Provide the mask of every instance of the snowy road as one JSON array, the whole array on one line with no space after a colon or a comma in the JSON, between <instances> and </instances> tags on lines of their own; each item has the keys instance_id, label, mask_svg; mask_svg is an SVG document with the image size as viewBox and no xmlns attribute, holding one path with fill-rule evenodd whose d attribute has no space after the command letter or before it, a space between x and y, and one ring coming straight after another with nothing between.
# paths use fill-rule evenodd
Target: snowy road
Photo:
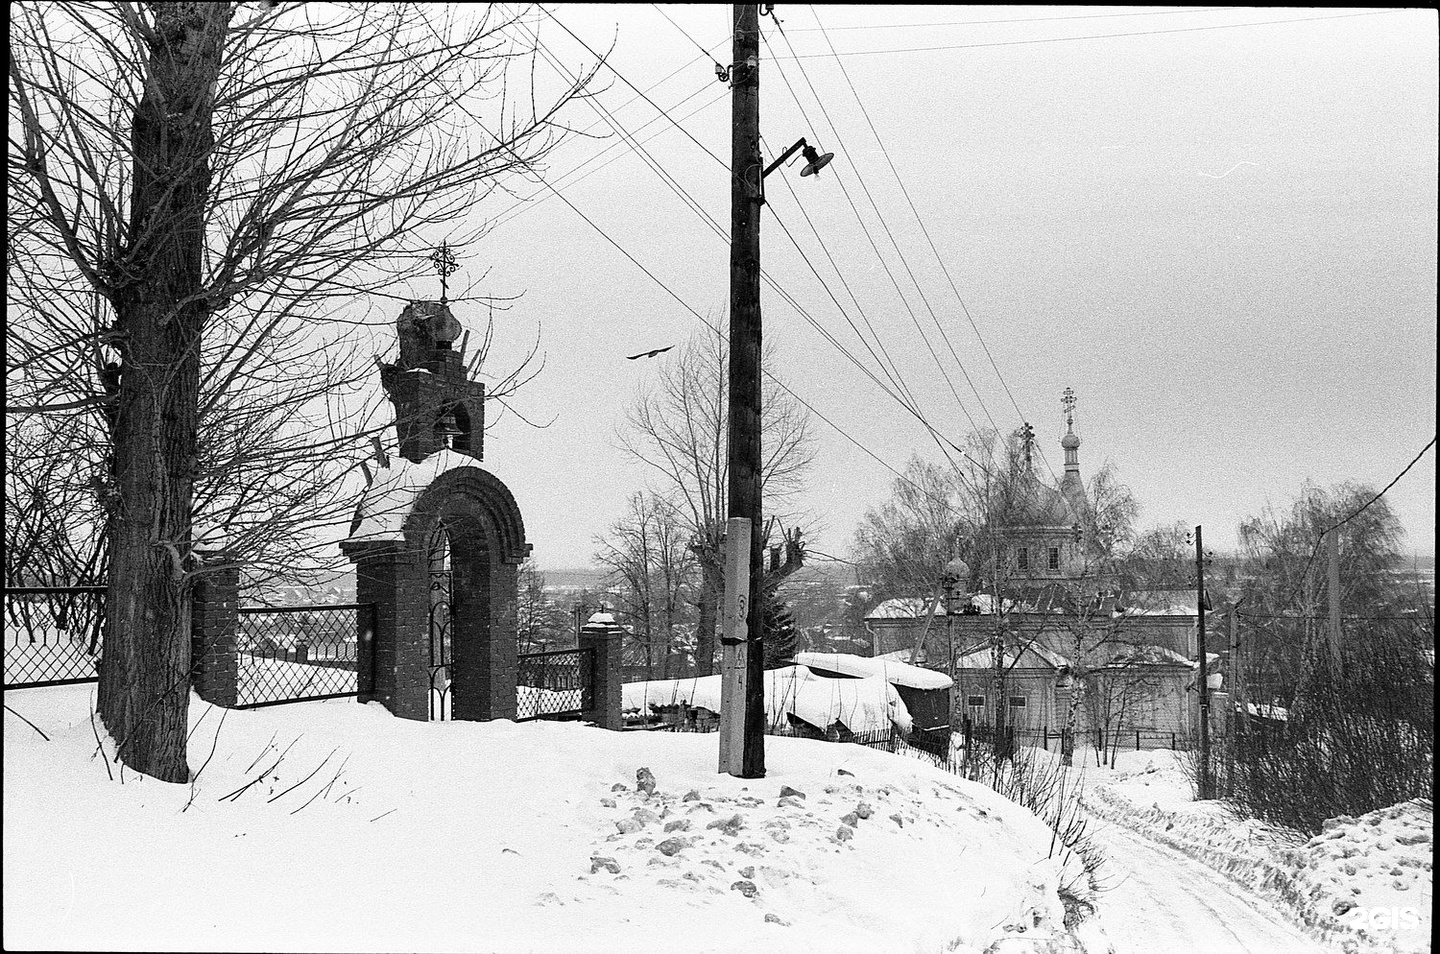
<instances>
[{"instance_id":1,"label":"snowy road","mask_svg":"<svg viewBox=\"0 0 1440 954\"><path fill-rule=\"evenodd\" d=\"M1115 825L1096 820L1108 860L1101 880L1111 887L1099 897L1102 921L1118 954L1329 954L1329 949L1300 932L1264 901L1244 894L1243 889L1195 861Z\"/></svg>"}]
</instances>

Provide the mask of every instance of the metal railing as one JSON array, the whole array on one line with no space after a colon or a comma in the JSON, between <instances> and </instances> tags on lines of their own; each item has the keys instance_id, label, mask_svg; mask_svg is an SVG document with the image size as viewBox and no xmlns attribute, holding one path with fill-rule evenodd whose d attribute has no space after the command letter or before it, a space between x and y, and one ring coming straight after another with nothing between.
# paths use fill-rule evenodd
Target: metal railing
<instances>
[{"instance_id":1,"label":"metal railing","mask_svg":"<svg viewBox=\"0 0 1440 954\"><path fill-rule=\"evenodd\" d=\"M517 710L516 721L575 718L591 708L594 679L594 649L588 648L521 654L517 658Z\"/></svg>"},{"instance_id":2,"label":"metal railing","mask_svg":"<svg viewBox=\"0 0 1440 954\"><path fill-rule=\"evenodd\" d=\"M252 708L295 702L348 697L372 690L374 684L373 655L368 644L375 631L375 604L358 604L240 609L237 637L237 707ZM362 683L357 662L363 657L371 662Z\"/></svg>"},{"instance_id":3,"label":"metal railing","mask_svg":"<svg viewBox=\"0 0 1440 954\"><path fill-rule=\"evenodd\" d=\"M65 587L17 587L4 589L4 689L14 689L73 684L97 681L106 588L102 586L69 586Z\"/></svg>"}]
</instances>

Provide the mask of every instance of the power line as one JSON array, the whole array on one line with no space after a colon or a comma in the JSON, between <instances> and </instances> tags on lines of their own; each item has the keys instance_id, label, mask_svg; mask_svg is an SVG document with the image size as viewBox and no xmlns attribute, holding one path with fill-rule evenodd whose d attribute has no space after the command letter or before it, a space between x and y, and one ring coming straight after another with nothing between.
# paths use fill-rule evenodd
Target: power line
<instances>
[{"instance_id":1,"label":"power line","mask_svg":"<svg viewBox=\"0 0 1440 954\"><path fill-rule=\"evenodd\" d=\"M773 205L768 203L771 214L784 231L787 237L840 311L842 315L893 384L906 395L912 407L918 410L919 404L884 345L837 263L815 225L803 203L799 202L788 180L782 176L782 181L790 192L817 241L827 258L880 351L878 356L869 341L855 325L833 294L828 285L780 218Z\"/></svg>"},{"instance_id":2,"label":"power line","mask_svg":"<svg viewBox=\"0 0 1440 954\"><path fill-rule=\"evenodd\" d=\"M1403 477L1436 443L1436 437L1432 436L1431 440L1389 484L1363 505L1332 526L1324 530L1318 535L1305 566L1289 596L1281 606L1282 611L1293 602L1310 571L1321 544L1329 533L1339 528L1353 519L1377 501Z\"/></svg>"},{"instance_id":3,"label":"power line","mask_svg":"<svg viewBox=\"0 0 1440 954\"><path fill-rule=\"evenodd\" d=\"M1392 9L1330 16L1309 17L1185 28L1070 37L1057 37L1009 41L1001 41L916 48L845 51L842 56L862 56L904 53L947 51L952 50L1026 45L1184 33L1328 20L1381 15L1408 11ZM805 54L788 57L794 59L824 58L827 54Z\"/></svg>"},{"instance_id":4,"label":"power line","mask_svg":"<svg viewBox=\"0 0 1440 954\"><path fill-rule=\"evenodd\" d=\"M973 417L960 399L952 381L940 361L928 337L921 326L908 300L901 289L889 265L880 251L868 227L865 223L844 182L844 178L839 175L837 166L837 173L836 178L841 187L842 192L845 196L847 202L856 218L857 222L860 226L871 246L888 278L889 278L910 318L932 358L956 401L958 406L970 422L972 428L977 431L980 429ZM830 127L831 131L837 141L837 145L843 152L843 142L838 131L825 108L823 103L810 82L802 67L802 75L804 75L807 83L820 106L821 111ZM787 88L790 92L797 105L806 124L812 128L816 128L809 118L804 107L794 89L785 75L782 68L779 72ZM860 177L857 172L856 177L860 184L866 191L867 197L869 197L868 188L864 185L863 177ZM899 252L898 245L894 241L893 235L891 235L891 240L901 258L904 264L904 254ZM877 216L879 214L874 202L873 197L870 197L872 208L876 208ZM886 226L881 215L881 220L882 228ZM982 410L985 410L983 400L979 403L981 403ZM784 35L783 30L781 30L782 38ZM988 409L985 412L988 418ZM766 43L768 48L769 44L767 39ZM772 59L775 58L772 51ZM908 263L906 265L908 271ZM922 292L921 297L924 297Z\"/></svg>"},{"instance_id":5,"label":"power line","mask_svg":"<svg viewBox=\"0 0 1440 954\"><path fill-rule=\"evenodd\" d=\"M671 117L668 112L659 106L606 60L605 66L617 77L666 118L705 152L728 169L728 164ZM599 54L587 43L572 31L549 10L545 10L546 14L569 35L583 46L593 55L600 59Z\"/></svg>"},{"instance_id":6,"label":"power line","mask_svg":"<svg viewBox=\"0 0 1440 954\"><path fill-rule=\"evenodd\" d=\"M953 358L980 405L981 409L992 428L998 432L999 429L964 366L958 357L934 310L919 283L885 218L874 198L865 180L851 158L852 170L872 209L890 241L905 270L931 317L933 322L950 351ZM958 395L951 379L918 321L900 289L898 284L886 264L885 269L896 289L925 345L956 401L975 429L979 429ZM825 107L824 100L820 97L803 64L797 64L807 85L816 101L839 146L843 149L843 141L838 130ZM883 265L884 261L869 232L850 198L848 190L841 179L842 189L855 214ZM794 53L794 49L783 29L779 25L777 19L777 27L788 48ZM799 106L799 100L791 87L791 92ZM784 80L784 69L779 69ZM790 88L787 78L786 87ZM848 158L849 152L845 150ZM801 106L802 116L804 111Z\"/></svg>"},{"instance_id":7,"label":"power line","mask_svg":"<svg viewBox=\"0 0 1440 954\"><path fill-rule=\"evenodd\" d=\"M570 178L608 152L627 144L622 138L621 142L613 143L557 178L554 184L569 188L607 167L628 153L620 152L576 178ZM551 197L548 191L542 188L523 198L514 205L501 212L491 224L492 229L508 222ZM722 90L716 97L681 117L682 121L688 119L711 107L725 97L726 91ZM679 108L709 87L708 83L673 106L671 110ZM636 133L659 121L661 117L656 116L636 128ZM648 142L668 130L661 128L639 141Z\"/></svg>"},{"instance_id":8,"label":"power line","mask_svg":"<svg viewBox=\"0 0 1440 954\"><path fill-rule=\"evenodd\" d=\"M901 177L859 94L857 89L820 20L812 3L810 9L844 77L886 161L950 286L954 295L1012 405L1022 422L1026 419L977 326L956 285ZM1053 480L1058 480L1041 446L1041 457Z\"/></svg>"},{"instance_id":9,"label":"power line","mask_svg":"<svg viewBox=\"0 0 1440 954\"><path fill-rule=\"evenodd\" d=\"M914 29L954 26L980 26L994 24L1007 24L1126 17L1157 16L1239 10L1246 8L1232 7L1213 7L1209 8L1190 8L1154 11L1022 18L936 22L926 23L880 24L866 26L832 27L831 30L841 30ZM818 28L795 28L791 32L815 32Z\"/></svg>"},{"instance_id":10,"label":"power line","mask_svg":"<svg viewBox=\"0 0 1440 954\"><path fill-rule=\"evenodd\" d=\"M822 327L794 298L790 293L781 287L777 281L767 272L762 269L762 274L775 290L792 305L803 318L809 323L833 346L848 358L860 370L879 386L882 390L893 398L920 421L934 436L938 432L924 417L919 411L917 407L913 407L897 396L875 377L873 373L867 368L827 330ZM687 205L694 212L724 241L728 241L728 237L721 227L703 208L698 201L685 190L674 177L665 171L658 161L653 158L637 141L633 148L661 178L669 188L677 194ZM605 110L606 115L612 127L622 136L634 142L634 136L624 129L608 110ZM690 138L694 141L719 162L719 158L707 149L667 113L666 117ZM633 89L639 89L629 79L607 63L607 67L620 79ZM561 73L562 77L566 76L567 72L557 65L555 58L547 52L547 61ZM816 276L838 307L840 307L838 302L823 279L815 272ZM567 28L567 32L593 53L592 48ZM537 44L542 50L544 45L540 43L538 36L532 33ZM647 101L658 110L665 112L646 97ZM841 306L842 317L845 311ZM948 455L944 450L943 444L940 449ZM815 271L812 263L811 270ZM851 324L852 330L855 325ZM848 323L849 318L845 316ZM792 243L795 241L792 236ZM810 264L807 257L807 264ZM603 107L598 107L603 110ZM913 402L913 395L911 401Z\"/></svg>"},{"instance_id":11,"label":"power line","mask_svg":"<svg viewBox=\"0 0 1440 954\"><path fill-rule=\"evenodd\" d=\"M660 7L659 4L653 3L651 5L674 27L702 52L706 57L711 58L718 70L722 70L725 68L716 60L714 60L710 50L708 50L697 41ZM731 38L727 37L723 42L727 42Z\"/></svg>"}]
</instances>

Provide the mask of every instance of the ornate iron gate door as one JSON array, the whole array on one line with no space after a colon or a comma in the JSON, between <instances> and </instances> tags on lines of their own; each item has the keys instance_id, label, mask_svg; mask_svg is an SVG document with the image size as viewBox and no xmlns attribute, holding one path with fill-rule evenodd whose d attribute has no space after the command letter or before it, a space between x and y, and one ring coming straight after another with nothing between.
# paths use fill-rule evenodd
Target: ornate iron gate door
<instances>
[{"instance_id":1,"label":"ornate iron gate door","mask_svg":"<svg viewBox=\"0 0 1440 954\"><path fill-rule=\"evenodd\" d=\"M443 523L432 534L429 549L429 714L431 721L449 719L451 699L450 693L451 677L453 617L452 598L452 571L449 534Z\"/></svg>"}]
</instances>

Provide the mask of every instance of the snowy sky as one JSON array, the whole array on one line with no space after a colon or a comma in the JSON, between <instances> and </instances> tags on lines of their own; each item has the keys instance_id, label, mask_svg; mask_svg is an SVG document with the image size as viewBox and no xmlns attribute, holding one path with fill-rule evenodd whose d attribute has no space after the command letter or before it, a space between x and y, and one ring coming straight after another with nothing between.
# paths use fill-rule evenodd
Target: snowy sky
<instances>
[{"instance_id":1,"label":"snowy sky","mask_svg":"<svg viewBox=\"0 0 1440 954\"><path fill-rule=\"evenodd\" d=\"M1233 547L1237 522L1266 504L1288 502L1305 479L1387 484L1435 434L1437 107L1436 12L1293 8L977 7L817 6L869 118L868 123L809 6L778 6L786 37L764 20L761 132L772 153L803 135L837 157L820 179L798 178L799 164L771 174L762 243L763 266L873 371L877 366L784 233L783 222L858 326L865 327L802 214L807 212L929 421L957 442L975 424L1033 422L1050 468L1062 469L1060 390L1075 387L1083 470L1112 459L1141 502L1143 523L1200 522L1212 547ZM516 405L541 431L507 415L487 438L486 459L514 490L542 567L583 566L646 472L616 449L616 430L635 395L675 353L629 362L625 355L682 342L701 326L694 316L553 195L508 218L505 195L481 211L500 221L451 282L485 278L478 291L523 297L497 319L497 361L523 354L538 332L547 365ZM700 314L724 319L729 248L612 132L607 139L575 138L553 151L546 174L571 202ZM557 5L553 16L598 51L614 43L611 65L627 80L647 93L728 164L730 99L697 42L728 64L729 5ZM859 444L898 470L913 451L941 459L922 426L768 288L763 291L765 336L777 349L776 373ZM891 472L818 419L819 455L802 505L813 515L812 546L844 555L860 516L888 495ZM632 132L643 125L649 152L728 230L727 170L607 71L598 98ZM1418 553L1434 553L1434 451L1388 494ZM552 19L537 13L541 39L573 70L596 59ZM872 122L959 291L953 292L871 132ZM616 160L580 182L559 178L609 146ZM902 303L840 186L845 186L909 304ZM902 264L864 194L868 187L905 257ZM597 122L589 105L574 104L567 115L580 128ZM964 371L937 334L938 319ZM414 297L439 297L417 281ZM540 83L557 80L541 62Z\"/></svg>"}]
</instances>

